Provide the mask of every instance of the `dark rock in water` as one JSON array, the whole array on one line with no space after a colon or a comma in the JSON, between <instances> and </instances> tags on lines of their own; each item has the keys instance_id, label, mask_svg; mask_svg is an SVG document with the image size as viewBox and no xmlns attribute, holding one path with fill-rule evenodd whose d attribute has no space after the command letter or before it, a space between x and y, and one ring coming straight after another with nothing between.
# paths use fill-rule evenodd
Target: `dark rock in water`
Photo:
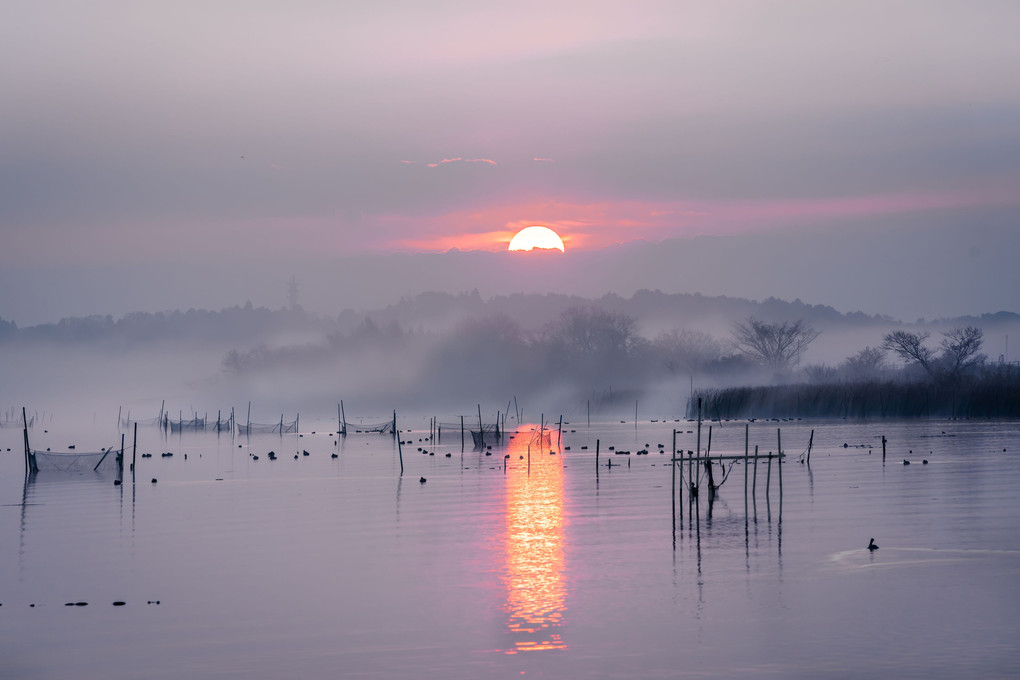
<instances>
[{"instance_id":1,"label":"dark rock in water","mask_svg":"<svg viewBox=\"0 0 1020 680\"><path fill-rule=\"evenodd\" d=\"M123 601L116 601L112 603L114 607L115 606L124 606L126 603Z\"/></svg>"}]
</instances>

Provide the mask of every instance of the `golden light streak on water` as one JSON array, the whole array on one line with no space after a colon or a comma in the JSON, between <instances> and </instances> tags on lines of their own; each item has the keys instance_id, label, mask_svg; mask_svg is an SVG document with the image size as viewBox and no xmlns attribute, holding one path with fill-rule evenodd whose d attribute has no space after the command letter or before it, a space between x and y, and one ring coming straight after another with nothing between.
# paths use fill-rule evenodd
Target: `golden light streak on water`
<instances>
[{"instance_id":1,"label":"golden light streak on water","mask_svg":"<svg viewBox=\"0 0 1020 680\"><path fill-rule=\"evenodd\" d=\"M511 653L568 649L560 634L566 609L565 555L564 476L561 457L549 451L559 452L557 432L548 430L540 437L537 425L520 426L506 450L509 456L506 476L504 553L506 561L503 576L506 593L507 624L515 645L505 653Z\"/></svg>"}]
</instances>

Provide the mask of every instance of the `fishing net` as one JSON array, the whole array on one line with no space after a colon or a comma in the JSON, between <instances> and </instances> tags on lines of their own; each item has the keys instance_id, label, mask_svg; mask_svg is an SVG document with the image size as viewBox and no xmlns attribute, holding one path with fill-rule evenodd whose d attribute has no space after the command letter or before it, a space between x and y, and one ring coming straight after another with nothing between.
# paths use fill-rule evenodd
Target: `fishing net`
<instances>
[{"instance_id":1,"label":"fishing net","mask_svg":"<svg viewBox=\"0 0 1020 680\"><path fill-rule=\"evenodd\" d=\"M359 424L355 424L347 423L348 428L354 428L355 432L364 433L375 433L390 434L394 433L394 423L392 419L381 423Z\"/></svg>"},{"instance_id":2,"label":"fishing net","mask_svg":"<svg viewBox=\"0 0 1020 680\"><path fill-rule=\"evenodd\" d=\"M121 466L121 452L111 447L97 452L78 452L74 451L62 452L40 451L30 450L30 463L32 472L54 471L59 472L88 472L93 471L102 472L117 471Z\"/></svg>"},{"instance_id":3,"label":"fishing net","mask_svg":"<svg viewBox=\"0 0 1020 680\"><path fill-rule=\"evenodd\" d=\"M281 421L271 424L256 423L242 424L237 425L239 434L244 435L251 434L294 433L298 433L298 419L291 421Z\"/></svg>"},{"instance_id":4,"label":"fishing net","mask_svg":"<svg viewBox=\"0 0 1020 680\"><path fill-rule=\"evenodd\" d=\"M206 428L206 418L199 418L197 416L189 420L168 421L171 432L185 432L204 431Z\"/></svg>"}]
</instances>

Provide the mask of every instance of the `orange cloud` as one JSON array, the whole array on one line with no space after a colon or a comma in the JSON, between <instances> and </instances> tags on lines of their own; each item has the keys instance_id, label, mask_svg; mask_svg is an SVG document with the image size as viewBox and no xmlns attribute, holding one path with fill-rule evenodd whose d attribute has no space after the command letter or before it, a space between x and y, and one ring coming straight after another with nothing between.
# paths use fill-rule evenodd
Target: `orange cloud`
<instances>
[{"instance_id":1,"label":"orange cloud","mask_svg":"<svg viewBox=\"0 0 1020 680\"><path fill-rule=\"evenodd\" d=\"M428 163L426 167L434 168L440 165L457 162L472 163L484 163L494 165L498 165L494 160L485 158L479 158L467 159L458 157L456 158L445 158L438 162Z\"/></svg>"},{"instance_id":2,"label":"orange cloud","mask_svg":"<svg viewBox=\"0 0 1020 680\"><path fill-rule=\"evenodd\" d=\"M368 248L443 251L452 248L503 251L515 233L528 226L541 225L555 230L567 245L575 249L598 248L637 239L657 241L667 238L714 234L746 233L827 221L843 217L890 214L1015 201L1015 197L987 191L961 191L933 194L893 194L834 198L757 201L581 201L539 200L500 203L429 216L389 215L377 217L379 240L363 244Z\"/></svg>"}]
</instances>

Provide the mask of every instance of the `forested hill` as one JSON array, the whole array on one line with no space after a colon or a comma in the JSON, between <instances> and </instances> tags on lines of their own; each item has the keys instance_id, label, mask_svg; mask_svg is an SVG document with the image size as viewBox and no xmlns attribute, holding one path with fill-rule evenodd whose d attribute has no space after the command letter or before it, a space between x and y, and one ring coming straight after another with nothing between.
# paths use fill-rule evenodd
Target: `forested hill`
<instances>
[{"instance_id":1,"label":"forested hill","mask_svg":"<svg viewBox=\"0 0 1020 680\"><path fill-rule=\"evenodd\" d=\"M828 306L769 298L759 301L721 296L713 297L696 294L672 294L643 290L628 298L611 294L595 299L556 294L510 294L484 299L476 292L457 294L425 293L403 299L389 307L373 310L346 309L337 316L318 315L299 308L273 309L246 304L215 311L190 309L186 311L135 312L116 319L109 315L65 318L57 322L19 328L14 322L0 319L0 342L13 343L21 342L142 344L187 341L210 341L249 342L283 333L350 333L367 321L380 327L397 325L405 331L442 332L470 319L509 317L527 331L540 331L573 307L593 307L631 317L639 330L648 335L670 328L720 329L737 320L753 316L768 320L803 320L820 329L844 329L854 327L902 325L902 321L858 312L842 313ZM1020 319L1019 314L1005 311L960 319L943 319L930 322L935 325L981 324L985 325L1016 324Z\"/></svg>"}]
</instances>

